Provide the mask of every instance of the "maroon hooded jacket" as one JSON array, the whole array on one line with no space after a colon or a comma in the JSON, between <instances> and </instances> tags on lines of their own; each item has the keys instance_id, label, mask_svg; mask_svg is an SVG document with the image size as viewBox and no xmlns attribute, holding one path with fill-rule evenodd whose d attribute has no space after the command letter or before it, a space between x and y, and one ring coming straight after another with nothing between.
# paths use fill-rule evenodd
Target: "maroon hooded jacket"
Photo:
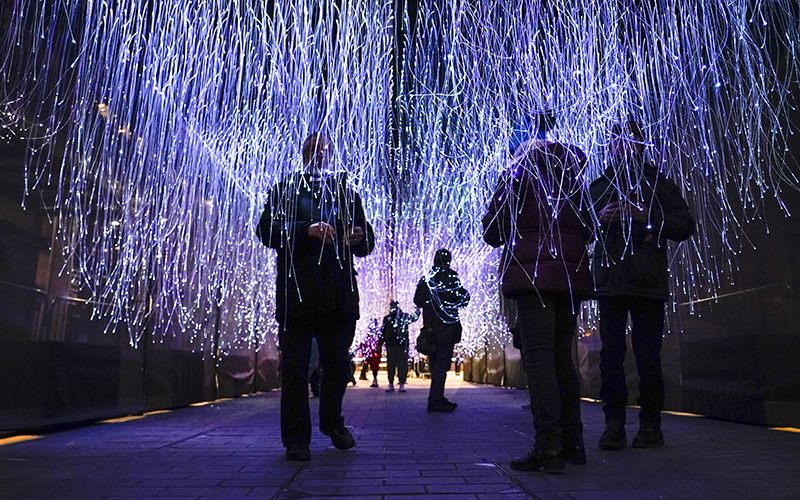
<instances>
[{"instance_id":1,"label":"maroon hooded jacket","mask_svg":"<svg viewBox=\"0 0 800 500\"><path fill-rule=\"evenodd\" d=\"M582 201L582 185L576 174L586 160L584 153L577 147L533 139L519 146L512 160L511 173L504 176L500 181L483 220L484 240L493 247L505 245L500 265L503 294L512 299L520 293L530 292L549 293L570 293L577 298L583 298L593 293L586 243L592 233L581 220L588 222L586 214L582 217L578 211L588 208L588 204Z\"/></svg>"}]
</instances>

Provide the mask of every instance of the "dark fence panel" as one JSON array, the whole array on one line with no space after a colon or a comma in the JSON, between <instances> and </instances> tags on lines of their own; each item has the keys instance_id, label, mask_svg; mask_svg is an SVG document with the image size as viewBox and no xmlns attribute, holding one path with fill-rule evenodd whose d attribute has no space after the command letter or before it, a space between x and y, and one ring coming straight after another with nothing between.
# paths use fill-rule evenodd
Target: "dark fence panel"
<instances>
[{"instance_id":1,"label":"dark fence panel","mask_svg":"<svg viewBox=\"0 0 800 500\"><path fill-rule=\"evenodd\" d=\"M139 342L138 349L131 346L125 324L109 331L105 322L92 319L93 305L84 300L67 298L49 301L43 290L0 282L0 381L0 431L13 431L108 418L154 410L174 408L222 397L233 397L259 390L269 390L279 387L279 355L276 346L270 344L239 350L217 359L213 355L215 349L211 342L189 341L178 328L164 337L172 340L153 342L149 335Z\"/></svg>"}]
</instances>

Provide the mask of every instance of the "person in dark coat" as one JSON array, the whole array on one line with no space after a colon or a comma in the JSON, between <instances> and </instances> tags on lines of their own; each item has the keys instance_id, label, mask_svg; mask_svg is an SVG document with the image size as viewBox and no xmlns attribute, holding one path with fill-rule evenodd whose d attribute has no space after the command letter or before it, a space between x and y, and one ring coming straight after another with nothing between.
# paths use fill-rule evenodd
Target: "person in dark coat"
<instances>
[{"instance_id":1,"label":"person in dark coat","mask_svg":"<svg viewBox=\"0 0 800 500\"><path fill-rule=\"evenodd\" d=\"M609 149L610 165L590 187L591 195L601 226L593 257L593 267L600 318L599 327L602 344L600 365L601 379L600 396L604 403L605 429L598 444L601 449L619 449L627 443L625 426L628 395L623 365L626 349L625 331L629 314L632 322L632 341L639 377L639 430L632 442L634 447L654 447L665 443L661 426L661 413L664 403L664 388L660 356L664 323L664 304L669 297L667 241L681 242L692 236L696 229L695 222L677 186L644 159L644 137L637 123L630 121L613 127Z\"/></svg>"},{"instance_id":2,"label":"person in dark coat","mask_svg":"<svg viewBox=\"0 0 800 500\"><path fill-rule=\"evenodd\" d=\"M587 159L578 147L547 141L545 135L549 122L542 118L534 122L537 138L524 142L515 149L508 174L501 178L483 220L484 240L493 247L504 245L500 267L503 295L516 301L519 333L531 404L535 434L534 446L527 454L512 461L511 467L518 470L564 470L564 459L575 464L586 464L580 409L579 384L571 352L580 302L592 292L586 245L591 233L588 222L588 200L582 203L584 190L577 174Z\"/></svg>"},{"instance_id":3,"label":"person in dark coat","mask_svg":"<svg viewBox=\"0 0 800 500\"><path fill-rule=\"evenodd\" d=\"M403 312L397 301L391 300L389 313L384 317L381 332L380 342L386 345L387 358L388 386L385 392L394 392L393 382L396 370L399 384L399 392L406 392L405 387L408 371L408 358L409 338L408 326L419 318L419 309L413 314Z\"/></svg>"},{"instance_id":4,"label":"person in dark coat","mask_svg":"<svg viewBox=\"0 0 800 500\"><path fill-rule=\"evenodd\" d=\"M311 424L308 401L308 370L312 336L317 338L319 346L322 375L320 386L320 431L330 437L334 446L340 449L349 449L356 444L342 417L342 402L348 378L349 349L354 337L356 321L359 317L359 297L353 261L354 257L364 257L372 252L374 245L373 231L364 214L360 196L346 185L346 179L341 175L328 175L326 171L332 152L331 141L322 133L309 136L303 144L303 159L305 172L288 176L271 189L257 228L257 235L265 245L277 251L276 318L279 324L279 342L282 355L281 436L288 460L310 460Z\"/></svg>"},{"instance_id":5,"label":"person in dark coat","mask_svg":"<svg viewBox=\"0 0 800 500\"><path fill-rule=\"evenodd\" d=\"M431 384L428 399L427 412L453 412L458 405L444 397L444 391L447 372L450 367L454 347L461 339L462 328L459 315L459 309L466 307L470 299L470 294L462 285L456 272L450 268L451 254L447 249L440 249L435 253L433 268L419 280L413 302L422 310L423 328L432 333L436 349L429 358L431 377Z\"/></svg>"}]
</instances>

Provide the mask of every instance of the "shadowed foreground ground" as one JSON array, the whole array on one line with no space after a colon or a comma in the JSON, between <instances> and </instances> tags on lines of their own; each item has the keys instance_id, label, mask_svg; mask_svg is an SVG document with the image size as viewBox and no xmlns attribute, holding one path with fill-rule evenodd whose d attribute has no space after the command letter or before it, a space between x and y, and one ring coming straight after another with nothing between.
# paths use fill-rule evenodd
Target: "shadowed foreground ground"
<instances>
[{"instance_id":1,"label":"shadowed foreground ground","mask_svg":"<svg viewBox=\"0 0 800 500\"><path fill-rule=\"evenodd\" d=\"M532 445L531 415L519 407L527 401L525 392L467 383L451 377L445 394L461 406L452 414L426 413L427 382L410 379L408 392L390 394L363 381L346 393L345 416L358 444L353 450L339 451L314 427L311 462L292 463L284 459L278 424L280 391L262 394L49 434L37 439L0 446L0 498L165 499L256 499L356 498L366 500L417 498L456 499L640 499L663 498L690 499L755 499L800 498L800 434L688 416L664 414L665 447L643 450L627 447L619 451L597 451L595 444L603 427L600 404L587 402L582 405L589 464L582 466L570 466L563 475L511 471L507 465L511 457L522 454ZM636 430L636 409L629 409L629 439ZM316 416L316 400L312 400L312 411Z\"/></svg>"}]
</instances>

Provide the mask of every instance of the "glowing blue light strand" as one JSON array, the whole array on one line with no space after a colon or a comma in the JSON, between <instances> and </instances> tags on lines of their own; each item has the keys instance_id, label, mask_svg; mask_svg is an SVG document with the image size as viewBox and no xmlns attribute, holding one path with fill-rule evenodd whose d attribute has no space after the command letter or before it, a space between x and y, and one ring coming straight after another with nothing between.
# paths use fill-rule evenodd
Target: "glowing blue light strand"
<instances>
[{"instance_id":1,"label":"glowing blue light strand","mask_svg":"<svg viewBox=\"0 0 800 500\"><path fill-rule=\"evenodd\" d=\"M149 327L157 340L203 346L211 340L219 314L221 351L274 340L274 256L253 237L266 192L284 176L301 168L299 145L308 133L327 129L336 147L337 168L348 172L350 185L359 191L379 242L373 256L357 261L362 315L357 334L363 338L368 320L385 316L390 294L408 311L417 281L431 267L434 250L444 246L453 252L453 264L473 300L461 313L464 330L463 353L476 352L490 337L506 340L496 276L499 254L482 242L480 221L499 175L507 168L510 131L523 115L550 108L559 116L552 138L579 146L589 157L578 179L588 185L605 167L609 125L630 115L643 124L649 143L645 154L679 185L700 223L696 237L671 251L674 288L690 296L711 296L736 277L736 255L747 242L743 225L763 217L765 203L780 202L781 190L797 183L796 161L787 157L787 140L794 132L787 116L796 106L799 13L789 0L770 2L616 2L555 0L544 5L523 1L421 2L417 16L402 11L395 20L391 3L344 1L290 5L259 0L243 4L221 0L140 2L133 0L113 2L18 0L0 5L0 19L10 19L1 41L0 142L22 137L30 146L26 173L29 190L60 178L55 223L73 281L98 301L97 313L111 324L128 323L134 345ZM403 59L393 62L395 23L404 25ZM386 148L393 117L399 122L397 150ZM581 314L583 327L591 328L595 315L591 304ZM553 192L553 214L563 209L565 196ZM402 91L392 102L394 70ZM412 324L412 340L421 324Z\"/></svg>"}]
</instances>

